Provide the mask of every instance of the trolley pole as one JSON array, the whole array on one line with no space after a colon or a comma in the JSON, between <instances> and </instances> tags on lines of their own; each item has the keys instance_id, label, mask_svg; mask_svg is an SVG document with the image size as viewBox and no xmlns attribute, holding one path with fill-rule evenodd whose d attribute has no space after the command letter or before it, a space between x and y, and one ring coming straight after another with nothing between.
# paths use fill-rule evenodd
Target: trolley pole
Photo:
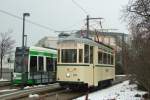
<instances>
[{"instance_id":1,"label":"trolley pole","mask_svg":"<svg viewBox=\"0 0 150 100\"><path fill-rule=\"evenodd\" d=\"M87 38L89 38L89 15L87 15L87 20L86 18L87 22Z\"/></svg>"},{"instance_id":2,"label":"trolley pole","mask_svg":"<svg viewBox=\"0 0 150 100\"><path fill-rule=\"evenodd\" d=\"M104 19L100 17L94 18L90 18L88 14L86 19L87 23L86 21L87 27L87 38L89 38L90 29L89 26L90 22L88 21L93 20L99 20Z\"/></svg>"},{"instance_id":3,"label":"trolley pole","mask_svg":"<svg viewBox=\"0 0 150 100\"><path fill-rule=\"evenodd\" d=\"M23 25L22 38L22 69L21 67L22 71L22 77L21 84L22 82L21 89L23 89L25 80L26 79L24 73L25 75L25 69L24 60L25 46L24 44L25 40L24 42L25 33L24 35L25 31L25 18L26 16L30 16L30 14L28 13L23 13Z\"/></svg>"}]
</instances>

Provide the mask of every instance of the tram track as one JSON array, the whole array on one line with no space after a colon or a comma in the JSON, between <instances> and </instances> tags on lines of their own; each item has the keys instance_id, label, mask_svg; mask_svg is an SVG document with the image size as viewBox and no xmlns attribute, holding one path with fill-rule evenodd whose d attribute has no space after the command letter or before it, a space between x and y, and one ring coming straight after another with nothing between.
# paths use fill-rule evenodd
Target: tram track
<instances>
[{"instance_id":1,"label":"tram track","mask_svg":"<svg viewBox=\"0 0 150 100\"><path fill-rule=\"evenodd\" d=\"M40 87L27 89L21 90L16 91L12 93L8 93L3 95L0 95L0 100L71 100L87 94L87 90L86 92L84 91L74 91L67 89L68 90L60 88L61 87L57 84L54 85L53 83L52 85L48 85ZM112 86L120 83L128 79L126 77L122 78L118 77L120 78L115 78L118 79L114 81L116 82L113 82ZM29 94L30 95L33 94L37 94L38 96L38 98L29 98ZM94 92L100 90L102 89L100 89L96 89L89 92L90 93Z\"/></svg>"},{"instance_id":2,"label":"tram track","mask_svg":"<svg viewBox=\"0 0 150 100\"><path fill-rule=\"evenodd\" d=\"M52 84L48 85L39 87L35 87L27 89L19 90L8 93L7 93L0 95L0 100L16 100L18 98L26 97L30 94L34 94L39 93L51 91L58 89L60 89L59 85L57 84Z\"/></svg>"},{"instance_id":3,"label":"tram track","mask_svg":"<svg viewBox=\"0 0 150 100\"><path fill-rule=\"evenodd\" d=\"M48 93L37 94L40 96L31 98L27 97L15 99L16 100L71 100L75 98L79 97L83 95L85 95L86 92L81 91L79 92L80 91L75 91L67 89L59 89L61 90L52 91Z\"/></svg>"},{"instance_id":4,"label":"tram track","mask_svg":"<svg viewBox=\"0 0 150 100\"><path fill-rule=\"evenodd\" d=\"M38 93L38 97L28 98L30 97L20 98L16 100L72 100L84 95L87 95L85 94L90 93L101 90L101 89L105 89L103 88L99 89L97 88L95 89L93 89L88 92L89 91L79 91L81 90L77 91L69 90L70 89L66 90L67 89L62 90L54 91L46 93L41 93L43 94ZM124 77L119 77L115 78L118 79L114 82L113 82L111 86L113 86L122 82L126 80L128 78Z\"/></svg>"},{"instance_id":5,"label":"tram track","mask_svg":"<svg viewBox=\"0 0 150 100\"><path fill-rule=\"evenodd\" d=\"M11 82L9 81L1 81L0 83L0 87L7 86L11 85Z\"/></svg>"}]
</instances>

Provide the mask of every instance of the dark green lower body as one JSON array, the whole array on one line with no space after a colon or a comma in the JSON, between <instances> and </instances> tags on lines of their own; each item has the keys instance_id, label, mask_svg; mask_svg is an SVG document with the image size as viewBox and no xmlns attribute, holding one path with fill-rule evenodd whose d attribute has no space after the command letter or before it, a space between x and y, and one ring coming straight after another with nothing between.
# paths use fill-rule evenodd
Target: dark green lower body
<instances>
[{"instance_id":1,"label":"dark green lower body","mask_svg":"<svg viewBox=\"0 0 150 100\"><path fill-rule=\"evenodd\" d=\"M27 80L27 82L22 82L22 80L20 79L14 79L12 82L13 85L21 85L23 83L26 85L31 85L36 84L36 81L32 79Z\"/></svg>"}]
</instances>

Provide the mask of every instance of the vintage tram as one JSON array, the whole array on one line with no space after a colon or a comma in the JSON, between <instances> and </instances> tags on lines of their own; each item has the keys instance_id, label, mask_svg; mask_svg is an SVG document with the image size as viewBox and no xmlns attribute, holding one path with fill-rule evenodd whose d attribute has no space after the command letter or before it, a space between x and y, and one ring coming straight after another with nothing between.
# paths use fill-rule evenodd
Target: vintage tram
<instances>
[{"instance_id":1,"label":"vintage tram","mask_svg":"<svg viewBox=\"0 0 150 100\"><path fill-rule=\"evenodd\" d=\"M61 39L58 42L58 51L57 70L57 80L60 84L63 87L76 88L81 86L82 88L83 86L90 87L101 86L110 84L115 78L115 51L110 47L102 43L96 42L90 39L84 38L75 38L67 37L69 38Z\"/></svg>"},{"instance_id":2,"label":"vintage tram","mask_svg":"<svg viewBox=\"0 0 150 100\"><path fill-rule=\"evenodd\" d=\"M57 55L57 50L52 48L35 47L33 46L31 47L26 47L23 49L22 47L18 47L16 48L15 57L14 69L12 83L18 85L19 85L23 83L24 85L35 84L39 84L55 82L56 78L56 73Z\"/></svg>"}]
</instances>

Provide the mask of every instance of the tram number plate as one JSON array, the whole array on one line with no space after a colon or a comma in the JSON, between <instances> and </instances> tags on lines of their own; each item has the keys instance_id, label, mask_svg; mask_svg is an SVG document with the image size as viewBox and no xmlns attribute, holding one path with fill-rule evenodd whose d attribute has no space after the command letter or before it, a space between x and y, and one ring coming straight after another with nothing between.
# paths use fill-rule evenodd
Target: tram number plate
<instances>
[{"instance_id":1,"label":"tram number plate","mask_svg":"<svg viewBox=\"0 0 150 100\"><path fill-rule=\"evenodd\" d=\"M77 76L77 74L73 74L73 76Z\"/></svg>"}]
</instances>

